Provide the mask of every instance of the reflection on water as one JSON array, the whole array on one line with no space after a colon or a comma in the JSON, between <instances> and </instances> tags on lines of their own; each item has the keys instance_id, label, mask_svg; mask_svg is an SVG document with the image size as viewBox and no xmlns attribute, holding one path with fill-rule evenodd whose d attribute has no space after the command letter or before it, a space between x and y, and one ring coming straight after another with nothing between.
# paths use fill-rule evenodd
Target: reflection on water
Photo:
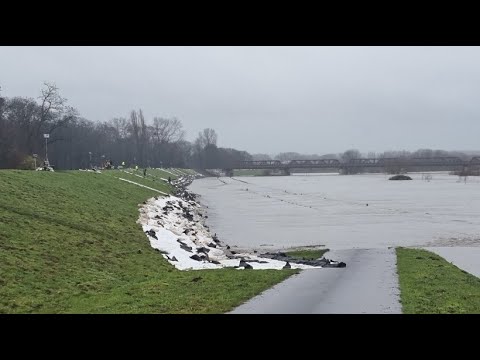
<instances>
[{"instance_id":1,"label":"reflection on water","mask_svg":"<svg viewBox=\"0 0 480 360\"><path fill-rule=\"evenodd\" d=\"M321 175L262 177L208 178L195 180L190 189L201 196L200 201L204 206L208 206L208 225L223 241L241 248L255 248L262 249L317 245L324 245L331 249L370 248L401 245L406 246L442 243L456 239L459 243L466 241L479 247L480 229L480 178L469 177L466 184L457 177L444 174L433 174L432 180L424 181L421 174L409 174L413 181L389 181L387 175L370 174L353 176Z\"/></svg>"}]
</instances>

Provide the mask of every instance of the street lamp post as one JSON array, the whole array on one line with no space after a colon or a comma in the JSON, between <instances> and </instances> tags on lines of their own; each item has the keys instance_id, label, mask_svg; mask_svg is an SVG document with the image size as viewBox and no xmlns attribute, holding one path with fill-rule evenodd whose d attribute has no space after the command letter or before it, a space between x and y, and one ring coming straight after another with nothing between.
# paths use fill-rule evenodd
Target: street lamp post
<instances>
[{"instance_id":1,"label":"street lamp post","mask_svg":"<svg viewBox=\"0 0 480 360\"><path fill-rule=\"evenodd\" d=\"M92 169L92 152L89 152L90 165L90 169Z\"/></svg>"},{"instance_id":2,"label":"street lamp post","mask_svg":"<svg viewBox=\"0 0 480 360\"><path fill-rule=\"evenodd\" d=\"M36 168L36 160L38 156L37 154L33 154L34 162L34 168L36 171L37 166Z\"/></svg>"},{"instance_id":3,"label":"street lamp post","mask_svg":"<svg viewBox=\"0 0 480 360\"><path fill-rule=\"evenodd\" d=\"M45 156L46 164L49 165L48 154L48 144L49 134L44 134L45 142Z\"/></svg>"}]
</instances>

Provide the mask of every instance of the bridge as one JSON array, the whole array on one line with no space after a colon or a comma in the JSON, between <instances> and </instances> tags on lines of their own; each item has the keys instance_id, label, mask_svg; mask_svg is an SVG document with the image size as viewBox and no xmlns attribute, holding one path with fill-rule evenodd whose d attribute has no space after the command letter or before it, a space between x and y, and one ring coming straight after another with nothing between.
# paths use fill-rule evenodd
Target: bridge
<instances>
[{"instance_id":1,"label":"bridge","mask_svg":"<svg viewBox=\"0 0 480 360\"><path fill-rule=\"evenodd\" d=\"M347 173L357 171L362 168L383 168L384 170L403 171L408 169L421 167L424 168L442 168L448 170L460 170L465 171L471 167L480 166L480 157L474 157L467 161L456 157L432 157L430 158L357 158L346 161L341 161L337 159L296 160L287 161L271 160L247 161L242 161L235 164L230 168L224 171L231 174L234 169L244 169L279 170L288 175L292 169L335 169Z\"/></svg>"}]
</instances>

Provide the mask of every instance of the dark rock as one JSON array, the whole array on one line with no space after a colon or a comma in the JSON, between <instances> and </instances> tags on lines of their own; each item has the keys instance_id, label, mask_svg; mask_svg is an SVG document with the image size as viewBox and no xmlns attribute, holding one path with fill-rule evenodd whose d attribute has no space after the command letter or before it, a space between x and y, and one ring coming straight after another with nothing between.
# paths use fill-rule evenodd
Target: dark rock
<instances>
[{"instance_id":1,"label":"dark rock","mask_svg":"<svg viewBox=\"0 0 480 360\"><path fill-rule=\"evenodd\" d=\"M249 264L242 258L241 257L238 267L244 267L244 269L253 269L253 267Z\"/></svg>"},{"instance_id":2,"label":"dark rock","mask_svg":"<svg viewBox=\"0 0 480 360\"><path fill-rule=\"evenodd\" d=\"M240 267L244 267L246 269L252 269L254 268L250 265L242 258L240 261L239 266Z\"/></svg>"},{"instance_id":3,"label":"dark rock","mask_svg":"<svg viewBox=\"0 0 480 360\"><path fill-rule=\"evenodd\" d=\"M211 263L220 265L221 263L215 260L210 260Z\"/></svg>"},{"instance_id":4,"label":"dark rock","mask_svg":"<svg viewBox=\"0 0 480 360\"><path fill-rule=\"evenodd\" d=\"M342 262L332 262L332 261L327 259L327 263L321 266L328 268L344 268L346 267L346 263Z\"/></svg>"},{"instance_id":5,"label":"dark rock","mask_svg":"<svg viewBox=\"0 0 480 360\"><path fill-rule=\"evenodd\" d=\"M196 254L193 255L189 257L192 259L198 261L202 261L202 258Z\"/></svg>"},{"instance_id":6,"label":"dark rock","mask_svg":"<svg viewBox=\"0 0 480 360\"><path fill-rule=\"evenodd\" d=\"M212 242L207 245L210 247L216 248L217 245L214 243Z\"/></svg>"},{"instance_id":7,"label":"dark rock","mask_svg":"<svg viewBox=\"0 0 480 360\"><path fill-rule=\"evenodd\" d=\"M252 262L261 263L268 263L267 261L263 261L254 259L253 259L246 260L250 263L254 263ZM244 261L245 263L245 259L241 259Z\"/></svg>"},{"instance_id":8,"label":"dark rock","mask_svg":"<svg viewBox=\"0 0 480 360\"><path fill-rule=\"evenodd\" d=\"M228 244L226 248L229 249L231 248Z\"/></svg>"},{"instance_id":9,"label":"dark rock","mask_svg":"<svg viewBox=\"0 0 480 360\"><path fill-rule=\"evenodd\" d=\"M153 238L157 239L158 240L158 238L156 236L156 234L154 230L150 229L151 230L146 231L146 234Z\"/></svg>"},{"instance_id":10,"label":"dark rock","mask_svg":"<svg viewBox=\"0 0 480 360\"><path fill-rule=\"evenodd\" d=\"M176 257L174 256L169 260L174 261L178 261Z\"/></svg>"},{"instance_id":11,"label":"dark rock","mask_svg":"<svg viewBox=\"0 0 480 360\"><path fill-rule=\"evenodd\" d=\"M191 252L192 252L192 247L190 247L182 243L180 246L180 248L186 251Z\"/></svg>"},{"instance_id":12,"label":"dark rock","mask_svg":"<svg viewBox=\"0 0 480 360\"><path fill-rule=\"evenodd\" d=\"M196 277L191 280L193 282L197 282L201 280L203 278L201 277Z\"/></svg>"},{"instance_id":13,"label":"dark rock","mask_svg":"<svg viewBox=\"0 0 480 360\"><path fill-rule=\"evenodd\" d=\"M197 252L207 253L211 250L210 249L203 247L199 247L201 248L197 248Z\"/></svg>"},{"instance_id":14,"label":"dark rock","mask_svg":"<svg viewBox=\"0 0 480 360\"><path fill-rule=\"evenodd\" d=\"M288 260L283 268L284 269L290 269L291 267L290 262L289 264Z\"/></svg>"},{"instance_id":15,"label":"dark rock","mask_svg":"<svg viewBox=\"0 0 480 360\"><path fill-rule=\"evenodd\" d=\"M346 267L346 264L342 262L338 262L332 261L323 257L319 259L311 260L302 259L289 256L284 253L266 253L261 256L263 257L275 260L283 261L287 262L288 266L291 266L290 263L297 264L301 264L310 266L321 267L337 268L342 267Z\"/></svg>"}]
</instances>

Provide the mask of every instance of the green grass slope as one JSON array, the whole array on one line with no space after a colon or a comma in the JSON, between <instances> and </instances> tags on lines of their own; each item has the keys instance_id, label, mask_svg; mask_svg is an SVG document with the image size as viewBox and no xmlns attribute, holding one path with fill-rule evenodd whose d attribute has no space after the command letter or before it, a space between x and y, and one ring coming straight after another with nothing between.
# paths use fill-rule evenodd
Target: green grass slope
<instances>
[{"instance_id":1,"label":"green grass slope","mask_svg":"<svg viewBox=\"0 0 480 360\"><path fill-rule=\"evenodd\" d=\"M232 269L194 271L178 271L152 248L137 221L139 214L137 205L159 193L118 180L117 177L127 178L127 174L114 170L97 174L90 172L72 171L42 172L6 170L0 172L0 313L221 313L229 310L292 274L293 270L243 271ZM165 192L171 191L167 183L129 176L129 180L135 181Z\"/></svg>"},{"instance_id":2,"label":"green grass slope","mask_svg":"<svg viewBox=\"0 0 480 360\"><path fill-rule=\"evenodd\" d=\"M404 314L441 314L480 313L480 279L458 268L439 256L426 250L402 248L397 248L397 268L401 293L401 300Z\"/></svg>"}]
</instances>

